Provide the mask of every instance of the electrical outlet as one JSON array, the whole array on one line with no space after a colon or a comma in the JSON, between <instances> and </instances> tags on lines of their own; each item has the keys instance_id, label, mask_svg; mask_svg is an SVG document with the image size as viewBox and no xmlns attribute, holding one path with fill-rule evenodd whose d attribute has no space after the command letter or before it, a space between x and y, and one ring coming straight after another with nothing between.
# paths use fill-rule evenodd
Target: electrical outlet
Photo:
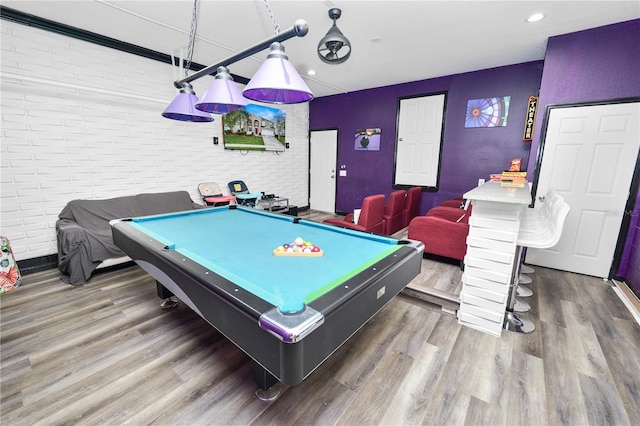
<instances>
[{"instance_id":1,"label":"electrical outlet","mask_svg":"<svg viewBox=\"0 0 640 426\"><path fill-rule=\"evenodd\" d=\"M215 137L214 135L213 139L213 143L214 145L218 145L219 141L218 137Z\"/></svg>"}]
</instances>

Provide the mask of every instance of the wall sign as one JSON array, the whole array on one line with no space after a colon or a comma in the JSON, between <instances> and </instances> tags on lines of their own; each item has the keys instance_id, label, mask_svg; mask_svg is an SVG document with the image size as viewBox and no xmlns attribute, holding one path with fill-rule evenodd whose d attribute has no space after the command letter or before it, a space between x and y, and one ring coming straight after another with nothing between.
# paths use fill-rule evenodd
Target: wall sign
<instances>
[{"instance_id":1,"label":"wall sign","mask_svg":"<svg viewBox=\"0 0 640 426\"><path fill-rule=\"evenodd\" d=\"M526 116L525 123L524 133L523 137L523 141L532 141L533 137L534 127L538 101L538 97L530 96L529 98Z\"/></svg>"}]
</instances>

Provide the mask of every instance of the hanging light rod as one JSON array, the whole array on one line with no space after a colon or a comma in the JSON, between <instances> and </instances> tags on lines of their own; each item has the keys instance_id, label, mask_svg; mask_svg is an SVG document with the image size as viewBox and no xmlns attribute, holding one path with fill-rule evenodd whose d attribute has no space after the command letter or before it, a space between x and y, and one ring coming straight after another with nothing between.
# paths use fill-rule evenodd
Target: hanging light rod
<instances>
[{"instance_id":1,"label":"hanging light rod","mask_svg":"<svg viewBox=\"0 0 640 426\"><path fill-rule=\"evenodd\" d=\"M303 37L308 33L309 27L305 20L299 18L291 28L283 32L277 34L261 42L219 62L211 65L185 78L174 82L176 88L181 89L184 83L189 83L206 75L211 75L221 66L227 66L257 53L271 46L272 43L285 41L294 37Z\"/></svg>"},{"instance_id":2,"label":"hanging light rod","mask_svg":"<svg viewBox=\"0 0 640 426\"><path fill-rule=\"evenodd\" d=\"M281 42L294 37L304 37L308 32L307 22L299 18L288 31L279 32L277 25L275 35L259 43L180 80L174 81L174 86L179 89L179 93L161 115L167 118L181 121L200 122L208 122L213 121L212 113L225 114L247 105L247 99L262 102L278 104L291 104L307 102L313 99L313 94L289 61ZM228 72L227 66L261 51L269 47L270 53L241 93ZM216 77L201 100L195 94L191 82L206 75L212 75L215 71Z\"/></svg>"}]
</instances>

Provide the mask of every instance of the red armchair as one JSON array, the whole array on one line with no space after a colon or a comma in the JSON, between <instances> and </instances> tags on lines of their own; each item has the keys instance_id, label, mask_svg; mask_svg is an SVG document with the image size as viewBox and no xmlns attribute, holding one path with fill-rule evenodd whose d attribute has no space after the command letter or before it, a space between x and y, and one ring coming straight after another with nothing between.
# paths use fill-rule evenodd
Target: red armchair
<instances>
[{"instance_id":1,"label":"red armchair","mask_svg":"<svg viewBox=\"0 0 640 426\"><path fill-rule=\"evenodd\" d=\"M424 252L436 255L463 261L466 253L467 246L466 241L469 231L468 221L470 212L459 208L442 206L438 206L431 209L423 216L416 217L410 222L408 230L408 238L423 242L424 246Z\"/></svg>"},{"instance_id":2,"label":"red armchair","mask_svg":"<svg viewBox=\"0 0 640 426\"><path fill-rule=\"evenodd\" d=\"M409 189L408 188L405 200L405 206L403 216L403 227L407 227L412 219L420 214L420 208L422 193L422 187L413 187Z\"/></svg>"},{"instance_id":3,"label":"red armchair","mask_svg":"<svg viewBox=\"0 0 640 426\"><path fill-rule=\"evenodd\" d=\"M383 233L386 235L391 235L403 228L405 200L406 196L406 191L402 190L397 190L390 194L385 206L383 215L384 221L384 228Z\"/></svg>"},{"instance_id":4,"label":"red armchair","mask_svg":"<svg viewBox=\"0 0 640 426\"><path fill-rule=\"evenodd\" d=\"M385 196L381 194L364 197L359 218L357 223L353 223L353 213L346 215L344 219L326 219L322 222L337 226L367 232L382 234L384 230L384 219L383 217L385 205Z\"/></svg>"}]
</instances>

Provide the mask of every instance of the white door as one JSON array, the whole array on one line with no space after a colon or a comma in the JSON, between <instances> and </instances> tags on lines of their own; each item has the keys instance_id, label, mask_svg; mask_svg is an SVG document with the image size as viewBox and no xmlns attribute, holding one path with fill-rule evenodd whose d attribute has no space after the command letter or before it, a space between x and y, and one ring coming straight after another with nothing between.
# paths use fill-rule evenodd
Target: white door
<instances>
[{"instance_id":1,"label":"white door","mask_svg":"<svg viewBox=\"0 0 640 426\"><path fill-rule=\"evenodd\" d=\"M310 208L316 210L333 213L335 212L336 194L336 172L337 150L337 130L310 131Z\"/></svg>"},{"instance_id":2,"label":"white door","mask_svg":"<svg viewBox=\"0 0 640 426\"><path fill-rule=\"evenodd\" d=\"M560 108L550 110L536 196L543 196L551 187L563 196L571 209L565 223L561 240L555 247L548 249L527 249L526 261L532 264L604 278L608 278L614 255L637 158L640 141L640 103L629 103Z\"/></svg>"},{"instance_id":3,"label":"white door","mask_svg":"<svg viewBox=\"0 0 640 426\"><path fill-rule=\"evenodd\" d=\"M445 94L427 96L400 100L398 124L398 131L396 145L396 159L394 185L436 187L438 183L441 141L445 98Z\"/></svg>"}]
</instances>

